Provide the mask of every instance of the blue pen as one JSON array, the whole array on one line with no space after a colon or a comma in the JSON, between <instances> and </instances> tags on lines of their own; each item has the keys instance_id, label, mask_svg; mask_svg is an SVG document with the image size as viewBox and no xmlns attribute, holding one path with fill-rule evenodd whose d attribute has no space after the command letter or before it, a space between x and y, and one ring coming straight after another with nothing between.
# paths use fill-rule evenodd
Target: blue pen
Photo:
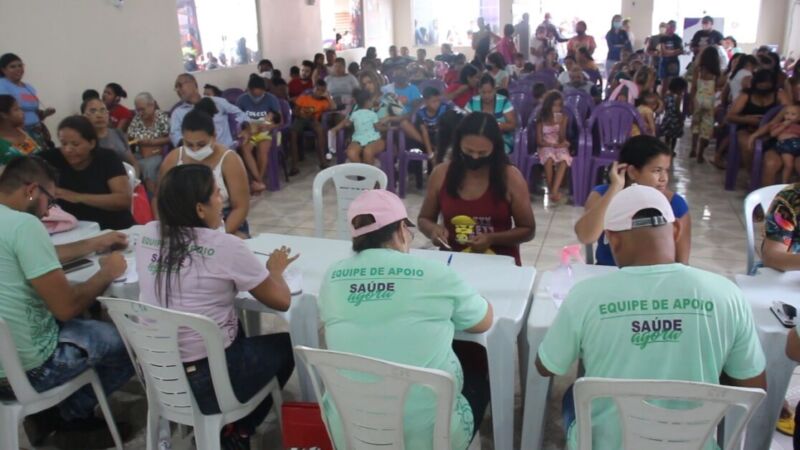
<instances>
[{"instance_id":1,"label":"blue pen","mask_svg":"<svg viewBox=\"0 0 800 450\"><path fill-rule=\"evenodd\" d=\"M453 255L452 252L448 258L447 263L448 266L450 266L451 262L453 258Z\"/></svg>"}]
</instances>

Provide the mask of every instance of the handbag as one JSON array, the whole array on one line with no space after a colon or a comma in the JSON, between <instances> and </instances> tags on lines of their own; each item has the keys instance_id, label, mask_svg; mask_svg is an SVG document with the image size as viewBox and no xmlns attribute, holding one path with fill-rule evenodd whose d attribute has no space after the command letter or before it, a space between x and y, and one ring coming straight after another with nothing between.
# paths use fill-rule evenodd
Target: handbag
<instances>
[{"instance_id":1,"label":"handbag","mask_svg":"<svg viewBox=\"0 0 800 450\"><path fill-rule=\"evenodd\" d=\"M144 185L140 183L133 189L132 214L135 222L140 225L146 224L154 220L154 218L150 201Z\"/></svg>"}]
</instances>

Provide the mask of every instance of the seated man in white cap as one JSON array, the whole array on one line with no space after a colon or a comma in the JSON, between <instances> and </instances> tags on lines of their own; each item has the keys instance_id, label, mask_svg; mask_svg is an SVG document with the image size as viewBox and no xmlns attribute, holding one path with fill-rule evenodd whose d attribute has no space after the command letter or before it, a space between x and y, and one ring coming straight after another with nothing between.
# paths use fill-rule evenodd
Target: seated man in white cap
<instances>
[{"instance_id":1,"label":"seated man in white cap","mask_svg":"<svg viewBox=\"0 0 800 450\"><path fill-rule=\"evenodd\" d=\"M446 371L454 376L457 394L451 421L451 440L453 449L467 449L488 402L488 383L485 373L477 375L462 365L452 347L455 330L479 333L491 328L493 317L491 305L444 263L411 255L409 251L413 236L405 207L396 194L383 190L370 190L362 193L350 204L348 214L355 255L332 265L323 279L319 299L320 315L324 324L328 348L409 365ZM406 448L418 450L431 449L437 398L430 390L413 387L405 404L404 432ZM338 449L345 446L340 420L334 408L327 404L324 411L331 426L331 433Z\"/></svg>"},{"instance_id":2,"label":"seated man in white cap","mask_svg":"<svg viewBox=\"0 0 800 450\"><path fill-rule=\"evenodd\" d=\"M675 262L675 243L681 232L680 222L676 222L669 201L655 188L632 184L613 198L604 217L604 230L615 259L621 270L577 283L569 293L538 350L536 365L542 376L564 375L580 357L587 377L694 381L718 384L724 374L726 383L736 386L766 388L765 359L756 331L750 307L735 284L721 276ZM603 399L594 403L592 419L594 449L622 449L620 430L612 400ZM564 426L568 430L568 448L577 448L574 405L571 387L564 396Z\"/></svg>"}]
</instances>

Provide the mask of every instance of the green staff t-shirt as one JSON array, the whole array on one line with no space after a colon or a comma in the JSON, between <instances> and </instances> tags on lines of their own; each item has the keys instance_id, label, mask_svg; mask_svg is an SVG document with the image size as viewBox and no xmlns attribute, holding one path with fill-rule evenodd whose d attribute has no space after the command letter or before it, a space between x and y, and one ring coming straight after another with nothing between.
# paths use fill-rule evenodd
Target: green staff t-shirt
<instances>
[{"instance_id":1,"label":"green staff t-shirt","mask_svg":"<svg viewBox=\"0 0 800 450\"><path fill-rule=\"evenodd\" d=\"M30 281L61 268L54 246L44 226L38 218L30 214L10 209L0 204L0 221L3 225L3 231L0 235L0 315L7 324L9 328L24 370L28 370L41 366L54 352L58 341L59 329L51 312L32 286ZM5 378L5 371L0 366L0 378Z\"/></svg>"},{"instance_id":2,"label":"green staff t-shirt","mask_svg":"<svg viewBox=\"0 0 800 450\"><path fill-rule=\"evenodd\" d=\"M751 309L736 286L724 277L680 264L627 267L611 274L586 280L575 285L564 302L538 350L539 359L550 372L560 375L566 373L576 359L582 358L587 377L692 381L718 384L722 371L736 379L749 379L758 375L765 370L765 357L756 333ZM607 398L592 403L593 449L622 449L617 410ZM577 430L574 423L568 436L569 448L577 448Z\"/></svg>"},{"instance_id":3,"label":"green staff t-shirt","mask_svg":"<svg viewBox=\"0 0 800 450\"><path fill-rule=\"evenodd\" d=\"M487 302L449 267L439 262L388 249L369 249L334 264L324 277L320 292L319 305L328 348L403 364L446 371L455 377L457 394L451 422L452 449L465 449L469 445L474 421L469 404L460 393L463 386L462 368L452 349L454 331L471 328L483 320L488 308ZM427 388L414 386L407 397L404 422L406 448L421 450L431 449L436 401L435 395ZM337 449L345 447L339 418L332 404L326 404L325 413L331 425Z\"/></svg>"}]
</instances>

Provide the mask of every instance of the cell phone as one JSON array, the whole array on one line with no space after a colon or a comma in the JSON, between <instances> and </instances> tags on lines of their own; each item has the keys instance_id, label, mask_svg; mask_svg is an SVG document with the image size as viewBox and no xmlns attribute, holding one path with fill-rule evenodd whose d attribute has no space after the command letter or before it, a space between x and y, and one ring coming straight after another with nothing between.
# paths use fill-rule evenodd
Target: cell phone
<instances>
[{"instance_id":1,"label":"cell phone","mask_svg":"<svg viewBox=\"0 0 800 450\"><path fill-rule=\"evenodd\" d=\"M93 264L91 260L83 258L84 259L79 259L75 260L65 263L62 267L65 273L69 273L77 271L90 266Z\"/></svg>"},{"instance_id":2,"label":"cell phone","mask_svg":"<svg viewBox=\"0 0 800 450\"><path fill-rule=\"evenodd\" d=\"M796 326L797 312L797 308L789 304L779 301L774 301L770 309L782 325L787 328L793 328Z\"/></svg>"}]
</instances>

